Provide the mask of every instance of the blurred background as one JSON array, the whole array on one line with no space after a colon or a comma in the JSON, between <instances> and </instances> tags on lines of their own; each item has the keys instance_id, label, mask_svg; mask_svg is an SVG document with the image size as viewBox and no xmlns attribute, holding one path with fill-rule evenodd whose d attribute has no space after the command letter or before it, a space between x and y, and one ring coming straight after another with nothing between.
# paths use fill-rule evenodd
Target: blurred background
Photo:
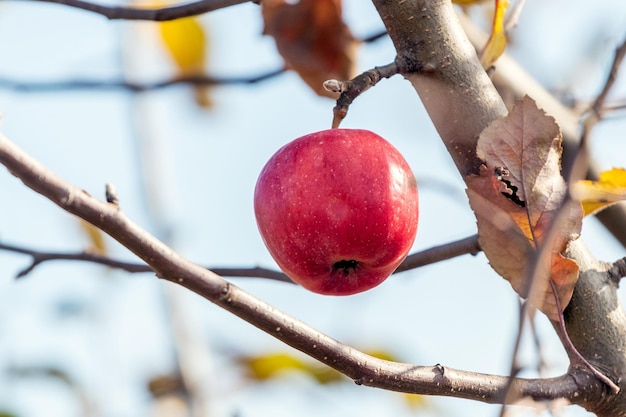
<instances>
[{"instance_id":1,"label":"blurred background","mask_svg":"<svg viewBox=\"0 0 626 417\"><path fill-rule=\"evenodd\" d=\"M187 83L137 92L109 84L125 82L147 85L185 75L168 48L176 42L170 28L151 22L111 21L98 14L36 1L1 1L0 10L0 131L58 175L103 200L106 182L115 185L125 215L187 257L207 267L276 267L257 233L252 206L253 187L263 165L280 146L301 135L330 127L334 100L317 95L295 72L289 71L254 84L223 84L198 94ZM46 261L19 279L15 277L31 264L31 257L11 251L0 250L0 416L209 416L214 417L349 416L498 416L502 407L457 399L410 396L359 386L326 370L304 356L194 294L147 273L135 274L78 261ZM254 278L232 278L233 282L282 310L342 342L374 354L421 365L437 364L476 372L509 374L518 323L519 301L507 282L496 275L482 255L468 255L395 275L374 290L350 297L324 297L289 284ZM508 41L507 52L559 99L578 110L586 108L603 85L616 48L626 37L626 3L618 0L527 0ZM410 84L398 75L367 91L354 102L342 126L373 130L393 143L406 156L417 178L420 192L420 222L414 252L475 234L475 220L467 202L462 181ZM5 170L0 170L0 243L41 251L75 253L87 250L130 262L137 260L116 242L100 235L27 188ZM261 8L250 2L198 16L185 30L206 37L195 46L204 52L201 66L192 70L223 79L249 79L281 69L284 64L273 37L263 35ZM626 75L623 70L608 102L623 107L610 113L592 132L592 153L600 168L626 167ZM535 320L539 346L526 334L518 360L525 376L556 376L567 370L567 357L544 316ZM363 39L385 29L371 2L343 0L343 18L355 37ZM624 256L625 249L593 218L584 219L583 239L600 260L612 261ZM359 72L392 62L395 52L388 37L355 48L355 70ZM591 415L574 406L551 412L513 406L506 414L579 417ZM493 5L489 2L458 10L489 31Z\"/></svg>"}]
</instances>

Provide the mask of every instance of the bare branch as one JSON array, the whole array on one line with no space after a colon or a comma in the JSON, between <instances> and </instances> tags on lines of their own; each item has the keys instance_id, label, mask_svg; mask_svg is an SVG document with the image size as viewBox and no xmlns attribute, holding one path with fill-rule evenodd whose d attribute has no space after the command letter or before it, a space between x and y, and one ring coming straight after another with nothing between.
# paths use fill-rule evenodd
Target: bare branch
<instances>
[{"instance_id":1,"label":"bare branch","mask_svg":"<svg viewBox=\"0 0 626 417\"><path fill-rule=\"evenodd\" d=\"M10 90L25 93L43 93L65 91L99 90L103 91L123 90L137 93L162 89L178 85L211 86L242 85L249 85L263 82L278 76L286 72L287 68L283 67L278 69L256 74L224 77L207 75L188 76L143 83L123 80L83 79L58 80L54 81L22 81L10 78L0 77L0 89ZM387 32L381 31L358 40L364 43L374 42L385 36ZM395 74L387 72L390 65L370 70L360 76L375 71L383 72L379 77L388 78ZM345 106L347 113L347 107L358 95L352 92L348 94L354 95ZM364 81L358 81L357 84L361 85ZM49 1L47 0L31 0L35 1ZM348 97L344 97L342 100L346 101ZM355 90L355 86L349 90ZM369 84L367 88L373 85Z\"/></svg>"},{"instance_id":2,"label":"bare branch","mask_svg":"<svg viewBox=\"0 0 626 417\"><path fill-rule=\"evenodd\" d=\"M475 255L481 251L478 241L478 236L475 235L465 238L445 244L433 247L429 249L409 255L393 273L397 273L442 261L466 254Z\"/></svg>"},{"instance_id":3,"label":"bare branch","mask_svg":"<svg viewBox=\"0 0 626 417\"><path fill-rule=\"evenodd\" d=\"M40 264L47 261L67 260L76 261L88 262L122 270L131 273L139 273L154 272L154 270L147 264L129 262L117 260L104 256L87 252L64 253L56 252L44 252L7 244L0 243L0 250L8 251L22 254L30 256L32 259L31 265L21 271L17 274L17 278L24 277ZM284 282L293 283L286 275L281 272L270 269L259 267L254 267L250 268L206 268L219 275L233 277L252 277L270 279Z\"/></svg>"},{"instance_id":4,"label":"bare branch","mask_svg":"<svg viewBox=\"0 0 626 417\"><path fill-rule=\"evenodd\" d=\"M193 16L240 4L254 1L248 0L201 0L196 2L179 5L160 8L149 9L115 6L108 6L89 2L81 0L30 0L50 3L54 3L96 13L102 15L111 20L115 20L119 19L128 20L167 21L185 17Z\"/></svg>"},{"instance_id":5,"label":"bare branch","mask_svg":"<svg viewBox=\"0 0 626 417\"><path fill-rule=\"evenodd\" d=\"M6 78L0 78L0 88L26 93L37 92L52 92L76 90L125 90L133 92L142 92L161 89L181 84L197 85L201 86L230 85L245 85L258 83L283 74L287 69L281 68L256 75L233 77L201 76L195 76L183 77L148 83L139 83L120 80L79 80L36 82L22 82Z\"/></svg>"},{"instance_id":6,"label":"bare branch","mask_svg":"<svg viewBox=\"0 0 626 417\"><path fill-rule=\"evenodd\" d=\"M433 395L440 395L471 399L491 403L503 403L509 378L463 371L439 366L421 366L392 362L372 357L339 342L278 310L213 273L183 258L161 242L133 223L122 213L117 205L100 201L62 179L41 165L0 134L0 162L27 186L46 197L63 209L88 221L108 234L151 266L159 277L183 286L191 290L289 345L328 365L351 378L357 383L397 391ZM514 379L515 392L519 397L505 399L509 401L524 397L530 397L536 400L549 400L557 398L569 398L574 404L585 399L599 387L596 382L583 374L547 379Z\"/></svg>"},{"instance_id":7,"label":"bare branch","mask_svg":"<svg viewBox=\"0 0 626 417\"><path fill-rule=\"evenodd\" d=\"M597 114L601 114L610 91L613 87L616 81L619 70L626 55L626 38L619 47L616 49L613 61L606 81L601 91L596 98L592 106L592 110Z\"/></svg>"},{"instance_id":8,"label":"bare branch","mask_svg":"<svg viewBox=\"0 0 626 417\"><path fill-rule=\"evenodd\" d=\"M17 278L24 277L40 264L48 261L65 260L88 262L122 270L131 273L138 273L155 272L149 265L142 263L136 263L117 260L101 255L84 251L71 253L51 252L46 252L0 242L0 250L29 255L32 259L31 265L17 273ZM480 251L476 235L459 240L437 246L409 255L393 273L398 273L466 254L474 255ZM238 277L264 278L289 283L294 283L287 275L279 271L260 267L244 268L227 268L205 267L207 269L221 276ZM114 204L111 200L107 202Z\"/></svg>"},{"instance_id":9,"label":"bare branch","mask_svg":"<svg viewBox=\"0 0 626 417\"><path fill-rule=\"evenodd\" d=\"M617 79L617 74L624 58L626 55L626 39L616 50L607 79L606 79L602 89L591 106L583 116L583 131L574 154L571 165L564 167L564 174L570 184L577 180L586 178L590 163L589 142L589 138L592 130L602 118L602 110L609 93Z\"/></svg>"},{"instance_id":10,"label":"bare branch","mask_svg":"<svg viewBox=\"0 0 626 417\"><path fill-rule=\"evenodd\" d=\"M330 92L341 93L333 110L333 115L332 128L337 128L340 124L347 114L350 104L361 94L378 83L383 78L388 78L399 73L400 69L395 62L368 70L348 81L336 80L329 80L324 83L324 87Z\"/></svg>"}]
</instances>

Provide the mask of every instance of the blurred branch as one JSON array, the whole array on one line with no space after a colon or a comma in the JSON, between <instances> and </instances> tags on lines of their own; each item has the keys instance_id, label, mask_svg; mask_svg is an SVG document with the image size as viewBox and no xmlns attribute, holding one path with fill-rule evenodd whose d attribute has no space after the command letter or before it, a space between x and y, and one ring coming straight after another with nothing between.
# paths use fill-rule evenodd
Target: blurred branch
<instances>
[{"instance_id":1,"label":"blurred branch","mask_svg":"<svg viewBox=\"0 0 626 417\"><path fill-rule=\"evenodd\" d=\"M43 252L8 244L0 243L0 250L23 254L31 257L32 261L30 265L17 274L17 278L22 278L34 270L39 264L49 261L64 260L88 262L102 265L118 269L132 273L139 273L154 272L153 268L146 264L128 262L117 260L104 256L87 252L62 253L56 252ZM220 275L232 277L252 277L263 278L286 282L292 282L286 275L281 272L269 269L258 267L251 268L208 268L213 272Z\"/></svg>"},{"instance_id":2,"label":"blurred branch","mask_svg":"<svg viewBox=\"0 0 626 417\"><path fill-rule=\"evenodd\" d=\"M122 270L131 273L137 273L156 272L147 264L129 262L117 260L101 255L83 251L71 253L37 251L29 248L12 245L0 242L0 250L26 255L32 258L31 264L19 272L16 277L20 278L24 277L42 263L49 261L55 261L60 260L88 262ZM394 272L394 274L449 259L466 254L474 255L480 251L477 234L469 237L437 246L409 255ZM288 276L279 271L260 267L244 268L215 268L207 267L205 268L221 276L263 278L290 283L294 283Z\"/></svg>"},{"instance_id":3,"label":"blurred branch","mask_svg":"<svg viewBox=\"0 0 626 417\"><path fill-rule=\"evenodd\" d=\"M149 9L117 6L108 6L89 2L81 0L29 0L50 3L54 3L100 14L111 20L121 19L128 20L167 21L201 14L236 5L244 3L253 2L250 0L202 0L195 2L179 5L160 8Z\"/></svg>"},{"instance_id":4,"label":"blurred branch","mask_svg":"<svg viewBox=\"0 0 626 417\"><path fill-rule=\"evenodd\" d=\"M0 77L0 89L10 90L25 93L40 93L66 91L95 90L109 91L114 90L130 91L136 93L162 89L178 85L211 86L244 85L256 84L273 78L285 73L288 69L284 67L254 75L221 77L208 75L180 77L152 82L133 82L124 80L76 79L52 81L22 81L6 77ZM358 40L363 43L372 43L387 35L386 31L380 31L364 37ZM379 76L387 78L392 75L385 67L372 69L366 72L383 71ZM52 0L29 0L33 1L54 1ZM356 98L358 94L349 100L351 101ZM346 96L341 100L347 100Z\"/></svg>"},{"instance_id":5,"label":"blurred branch","mask_svg":"<svg viewBox=\"0 0 626 417\"><path fill-rule=\"evenodd\" d=\"M564 166L564 174L570 184L577 180L586 178L591 160L589 149L589 144L591 132L603 116L606 100L617 79L617 75L620 67L626 54L626 39L616 50L607 78L600 92L586 112L582 116L582 132L573 157L571 158L572 162L569 166Z\"/></svg>"},{"instance_id":6,"label":"blurred branch","mask_svg":"<svg viewBox=\"0 0 626 417\"><path fill-rule=\"evenodd\" d=\"M64 210L80 217L104 231L147 263L156 273L158 277L183 286L248 322L272 336L322 362L353 379L357 384L416 394L449 396L491 403L511 402L526 397L539 401L566 397L573 403L587 401L588 396L602 389L602 384L587 373L574 369L560 377L544 379L515 379L509 382L511 378L458 370L441 366L420 366L389 361L373 357L343 344L279 310L228 282L216 274L185 259L135 224L123 214L117 205L98 200L58 176L40 164L0 134L0 162L28 187L46 197ZM509 383L513 384L515 388L511 393L514 397L505 397Z\"/></svg>"},{"instance_id":7,"label":"blurred branch","mask_svg":"<svg viewBox=\"0 0 626 417\"><path fill-rule=\"evenodd\" d=\"M23 82L6 78L0 78L0 88L10 90L27 93L34 92L53 92L73 90L125 90L133 92L142 92L161 89L181 84L214 86L217 85L237 85L241 84L245 85L258 83L277 76L285 72L286 68L281 68L256 75L233 77L195 76L177 78L154 82L142 83L126 81L106 80L75 80L59 81L37 82Z\"/></svg>"},{"instance_id":8,"label":"blurred branch","mask_svg":"<svg viewBox=\"0 0 626 417\"><path fill-rule=\"evenodd\" d=\"M25 366L11 366L6 370L8 375L15 378L26 379L49 379L60 383L68 388L76 398L80 408L80 415L86 417L97 416L99 413L95 403L91 397L87 394L87 390L82 387L69 373L62 369L52 366L27 365ZM0 411L0 416L4 415Z\"/></svg>"},{"instance_id":9,"label":"blurred branch","mask_svg":"<svg viewBox=\"0 0 626 417\"><path fill-rule=\"evenodd\" d=\"M626 38L619 47L616 48L614 58L606 81L600 93L596 98L592 106L591 110L600 115L602 114L608 94L613 87L617 79L618 73L621 66L626 55Z\"/></svg>"}]
</instances>

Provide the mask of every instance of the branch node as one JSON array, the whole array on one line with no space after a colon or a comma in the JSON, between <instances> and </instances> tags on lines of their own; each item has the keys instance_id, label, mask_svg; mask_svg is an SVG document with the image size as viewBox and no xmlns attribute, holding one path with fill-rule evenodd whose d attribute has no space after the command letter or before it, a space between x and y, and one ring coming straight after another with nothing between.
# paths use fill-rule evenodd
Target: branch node
<instances>
[{"instance_id":1,"label":"branch node","mask_svg":"<svg viewBox=\"0 0 626 417\"><path fill-rule=\"evenodd\" d=\"M335 93L341 93L347 90L348 89L347 84L348 86L348 82L344 82L339 80L333 79L331 79L324 82L323 86L327 91Z\"/></svg>"},{"instance_id":2,"label":"branch node","mask_svg":"<svg viewBox=\"0 0 626 417\"><path fill-rule=\"evenodd\" d=\"M119 200L115 186L111 183L106 183L105 188L105 193L106 201L111 204L118 206L119 204Z\"/></svg>"},{"instance_id":3,"label":"branch node","mask_svg":"<svg viewBox=\"0 0 626 417\"><path fill-rule=\"evenodd\" d=\"M24 278L26 276L35 269L35 267L41 263L41 260L39 260L35 257L33 257L33 259L30 265L22 270L18 272L18 273L15 278L18 279Z\"/></svg>"},{"instance_id":4,"label":"branch node","mask_svg":"<svg viewBox=\"0 0 626 417\"><path fill-rule=\"evenodd\" d=\"M333 110L333 115L332 128L338 128L341 122L347 114L349 107L355 99L368 89L375 85L383 78L388 78L400 72L396 62L368 70L347 81L328 80L324 83L324 87L331 92L341 93Z\"/></svg>"},{"instance_id":5,"label":"branch node","mask_svg":"<svg viewBox=\"0 0 626 417\"><path fill-rule=\"evenodd\" d=\"M610 280L618 286L621 279L626 276L626 257L625 257L618 260L613 263L608 271L608 275Z\"/></svg>"},{"instance_id":6,"label":"branch node","mask_svg":"<svg viewBox=\"0 0 626 417\"><path fill-rule=\"evenodd\" d=\"M437 71L437 66L433 63L427 63L423 65L422 72L429 74L434 73Z\"/></svg>"}]
</instances>

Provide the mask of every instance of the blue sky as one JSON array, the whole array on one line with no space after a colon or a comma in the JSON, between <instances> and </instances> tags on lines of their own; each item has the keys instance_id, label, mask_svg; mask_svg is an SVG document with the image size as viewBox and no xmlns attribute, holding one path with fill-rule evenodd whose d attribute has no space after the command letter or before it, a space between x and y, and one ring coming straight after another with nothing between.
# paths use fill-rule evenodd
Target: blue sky
<instances>
[{"instance_id":1,"label":"blue sky","mask_svg":"<svg viewBox=\"0 0 626 417\"><path fill-rule=\"evenodd\" d=\"M256 230L252 208L252 190L262 165L279 147L295 137L330 126L334 102L314 96L293 73L253 86L229 86L214 88L215 108L208 113L195 107L185 86L137 95L119 91L91 92L22 93L0 88L0 131L52 170L93 195L104 197L104 183L116 185L125 214L199 264L222 266L275 266ZM329 390L297 377L259 386L249 385L231 360L233 354L258 354L271 350L292 351L270 337L193 294L145 274L136 276L95 266L61 261L42 265L21 281L14 281L15 274L29 262L27 258L0 251L0 405L22 416L80 416L75 397L65 387L47 380L14 378L5 369L34 366L55 366L66 370L78 383L102 416L136 416L150 411L145 379L174 367L173 342L170 311L187 339L186 347L215 416L283 416L412 414L394 394L347 384ZM437 364L485 373L508 373L516 330L518 301L508 284L490 269L483 255L463 257L394 276L375 290L347 298L323 297L293 286L256 279L235 279L236 284L337 339L360 348L385 347L406 361L422 365ZM117 79L126 73L132 79L158 79L170 76L172 70L148 23L112 22L93 14L38 2L2 2L0 12L0 77L26 81L87 78ZM411 85L400 77L393 77L367 92L355 102L342 126L369 129L388 139L406 156L418 180L420 191L420 222L415 251L475 234L475 220L467 204L463 185ZM614 48L626 35L626 8L621 1L528 1L508 51L548 88L581 101L592 100L603 79ZM1 202L0 240L41 250L80 251L88 244L75 220L0 169ZM211 34L211 74L258 74L282 65L271 40L262 36L258 6L246 4L202 16ZM624 144L625 118L612 117L594 130L592 149L602 168L626 165ZM452 399L431 399L423 415L498 415L499 407ZM598 257L608 261L624 256L624 250L591 218L584 225L583 238ZM537 318L547 375L558 375L566 369L566 358L546 319ZM383 27L370 2L345 1L346 18L357 35L368 35ZM360 48L358 70L389 63L395 54L387 39ZM536 370L537 357L527 339L521 362ZM109 240L110 255L133 260L127 251ZM621 77L614 97L626 97L626 76ZM572 417L589 415L578 408L569 408L561 415ZM480 8L471 12L478 21L485 20Z\"/></svg>"}]
</instances>

